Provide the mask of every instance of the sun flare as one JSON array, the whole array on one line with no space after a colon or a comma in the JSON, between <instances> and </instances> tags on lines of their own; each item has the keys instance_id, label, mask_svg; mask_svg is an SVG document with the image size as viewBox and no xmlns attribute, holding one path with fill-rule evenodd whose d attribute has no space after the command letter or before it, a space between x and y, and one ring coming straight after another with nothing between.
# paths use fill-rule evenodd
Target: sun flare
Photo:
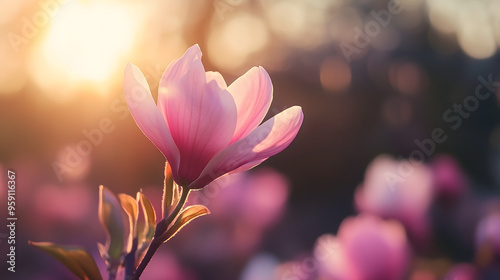
<instances>
[{"instance_id":1,"label":"sun flare","mask_svg":"<svg viewBox=\"0 0 500 280\"><path fill-rule=\"evenodd\" d=\"M131 48L133 40L134 26L133 18L130 12L122 6L115 6L104 4L74 2L66 4L55 17L40 50L44 58L45 66L56 72L59 79L64 76L73 82L101 82L109 78L112 73L118 68L121 59Z\"/></svg>"}]
</instances>

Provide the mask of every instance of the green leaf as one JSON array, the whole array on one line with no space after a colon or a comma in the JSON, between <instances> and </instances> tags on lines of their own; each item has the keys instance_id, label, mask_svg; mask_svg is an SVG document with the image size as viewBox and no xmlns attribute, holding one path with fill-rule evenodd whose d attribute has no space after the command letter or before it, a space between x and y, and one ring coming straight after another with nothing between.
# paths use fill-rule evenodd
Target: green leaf
<instances>
[{"instance_id":1,"label":"green leaf","mask_svg":"<svg viewBox=\"0 0 500 280\"><path fill-rule=\"evenodd\" d=\"M107 250L109 260L115 260L120 259L123 255L125 250L124 245L126 240L125 236L129 237L130 230L126 223L125 215L117 198L110 190L100 185L99 204L99 219L106 231L107 238L105 246Z\"/></svg>"},{"instance_id":2,"label":"green leaf","mask_svg":"<svg viewBox=\"0 0 500 280\"><path fill-rule=\"evenodd\" d=\"M174 205L174 201L175 189L172 172L170 164L166 161L165 170L165 177L163 193L162 198L162 218L164 218L168 217L168 212L173 205Z\"/></svg>"},{"instance_id":3,"label":"green leaf","mask_svg":"<svg viewBox=\"0 0 500 280\"><path fill-rule=\"evenodd\" d=\"M202 205L192 205L182 210L177 219L174 223L172 227L167 230L160 238L165 240L163 242L167 241L174 236L185 226L190 222L195 219L201 216L206 215L211 213L208 208Z\"/></svg>"},{"instance_id":4,"label":"green leaf","mask_svg":"<svg viewBox=\"0 0 500 280\"><path fill-rule=\"evenodd\" d=\"M97 242L97 247L100 254L103 259L107 259L109 257L106 257L108 254L106 246L104 244Z\"/></svg>"},{"instance_id":5,"label":"green leaf","mask_svg":"<svg viewBox=\"0 0 500 280\"><path fill-rule=\"evenodd\" d=\"M144 216L145 220L144 236L146 240L146 241L150 241L153 237L155 232L156 224L156 214L154 209L152 205L146 196L141 192L140 195L140 202Z\"/></svg>"},{"instance_id":6,"label":"green leaf","mask_svg":"<svg viewBox=\"0 0 500 280\"><path fill-rule=\"evenodd\" d=\"M139 238L138 239L138 247L136 253L136 261L138 265L143 258L155 234L156 226L156 214L154 209L152 205L145 195L141 191L138 198L140 202L144 220L142 223L138 223Z\"/></svg>"},{"instance_id":7,"label":"green leaf","mask_svg":"<svg viewBox=\"0 0 500 280\"><path fill-rule=\"evenodd\" d=\"M129 222L133 237L137 237L136 226L137 228L138 210L138 201L129 195L125 194L119 194L118 196L120 203L122 207L125 211L128 217Z\"/></svg>"},{"instance_id":8,"label":"green leaf","mask_svg":"<svg viewBox=\"0 0 500 280\"><path fill-rule=\"evenodd\" d=\"M93 258L83 247L77 246L62 246L47 242L34 242L28 241L29 245L36 247L49 254L56 259L72 272L77 277L82 280L102 280L102 277L98 268Z\"/></svg>"}]
</instances>

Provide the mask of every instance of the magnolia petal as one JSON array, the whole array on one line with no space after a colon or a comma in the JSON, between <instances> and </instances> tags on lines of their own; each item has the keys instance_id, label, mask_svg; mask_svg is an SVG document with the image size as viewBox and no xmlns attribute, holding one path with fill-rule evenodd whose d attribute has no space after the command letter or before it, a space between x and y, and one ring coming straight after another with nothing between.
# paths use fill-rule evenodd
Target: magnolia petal
<instances>
[{"instance_id":1,"label":"magnolia petal","mask_svg":"<svg viewBox=\"0 0 500 280\"><path fill-rule=\"evenodd\" d=\"M76 276L82 280L102 280L102 277L95 261L91 255L82 247L78 246L62 246L47 242L34 242L28 241L29 245L39 248L49 254L56 259L67 268Z\"/></svg>"},{"instance_id":2,"label":"magnolia petal","mask_svg":"<svg viewBox=\"0 0 500 280\"><path fill-rule=\"evenodd\" d=\"M193 62L197 60L201 60L202 54L198 44L196 44L187 49L181 58L176 59L171 62L163 74L160 81L159 88L159 94L163 91L162 89L168 88L170 83L174 82L175 83L188 73Z\"/></svg>"},{"instance_id":3,"label":"magnolia petal","mask_svg":"<svg viewBox=\"0 0 500 280\"><path fill-rule=\"evenodd\" d=\"M256 166L257 166L269 158L267 157L257 161L253 161L247 164L245 164L229 172L229 174L233 174L246 171L251 169Z\"/></svg>"},{"instance_id":4,"label":"magnolia petal","mask_svg":"<svg viewBox=\"0 0 500 280\"><path fill-rule=\"evenodd\" d=\"M206 77L207 83L214 81L216 82L218 87L222 90L226 90L227 89L227 85L223 77L219 72L212 71L208 71L204 74L206 74Z\"/></svg>"},{"instance_id":5,"label":"magnolia petal","mask_svg":"<svg viewBox=\"0 0 500 280\"><path fill-rule=\"evenodd\" d=\"M177 148L170 132L163 116L155 103L146 80L143 74L138 67L129 63L125 70L123 86L126 100L129 109L135 121L141 130L147 137L164 155L173 167L177 169L179 162L179 152Z\"/></svg>"},{"instance_id":6,"label":"magnolia petal","mask_svg":"<svg viewBox=\"0 0 500 280\"><path fill-rule=\"evenodd\" d=\"M244 138L235 142L213 158L204 170L198 179L189 186L190 189L198 189L203 187L220 176L244 166L250 168L263 161L263 160L280 152L290 144L297 134L303 121L303 115L301 107L295 106L285 110L261 125Z\"/></svg>"},{"instance_id":7,"label":"magnolia petal","mask_svg":"<svg viewBox=\"0 0 500 280\"><path fill-rule=\"evenodd\" d=\"M271 80L266 70L262 67L253 67L243 75L237 79L228 87L228 91L232 94L236 104L238 113L238 117L236 128L233 137L232 142L234 142L245 137L261 123L268 111L273 98L273 88Z\"/></svg>"},{"instance_id":8,"label":"magnolia petal","mask_svg":"<svg viewBox=\"0 0 500 280\"><path fill-rule=\"evenodd\" d=\"M183 57L169 66L162 79L159 91L159 106L167 121L170 132L179 150L181 161L177 171L173 168L174 180L181 185L188 185L197 178L205 166L213 157L227 146L231 140L236 124L236 106L232 97L229 92L219 86L223 82L219 76L213 72L206 74L201 61L201 52L197 46L189 49Z\"/></svg>"}]
</instances>

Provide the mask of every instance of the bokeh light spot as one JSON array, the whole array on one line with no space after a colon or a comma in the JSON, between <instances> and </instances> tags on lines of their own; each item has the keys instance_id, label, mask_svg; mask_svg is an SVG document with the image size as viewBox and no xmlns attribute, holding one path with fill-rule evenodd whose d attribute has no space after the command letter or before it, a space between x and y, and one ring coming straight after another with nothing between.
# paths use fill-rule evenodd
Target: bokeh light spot
<instances>
[{"instance_id":1,"label":"bokeh light spot","mask_svg":"<svg viewBox=\"0 0 500 280\"><path fill-rule=\"evenodd\" d=\"M389 79L392 86L399 91L404 94L411 95L418 93L421 89L425 82L422 71L416 64L409 62L403 63L395 63L390 66L389 71Z\"/></svg>"},{"instance_id":2,"label":"bokeh light spot","mask_svg":"<svg viewBox=\"0 0 500 280\"><path fill-rule=\"evenodd\" d=\"M226 69L233 70L237 69L244 64L249 56L263 49L267 44L269 40L269 36L267 28L261 19L248 13L241 13L228 19L220 26L213 28L208 41L208 54L216 66Z\"/></svg>"},{"instance_id":3,"label":"bokeh light spot","mask_svg":"<svg viewBox=\"0 0 500 280\"><path fill-rule=\"evenodd\" d=\"M462 25L458 35L459 42L463 50L470 56L477 59L483 59L491 57L496 51L496 44L494 35L491 27L487 25L467 23Z\"/></svg>"},{"instance_id":4,"label":"bokeh light spot","mask_svg":"<svg viewBox=\"0 0 500 280\"><path fill-rule=\"evenodd\" d=\"M324 60L321 66L320 71L320 80L323 87L326 90L338 93L346 91L350 87L352 76L351 70L349 66L345 61L335 57L331 57Z\"/></svg>"}]
</instances>

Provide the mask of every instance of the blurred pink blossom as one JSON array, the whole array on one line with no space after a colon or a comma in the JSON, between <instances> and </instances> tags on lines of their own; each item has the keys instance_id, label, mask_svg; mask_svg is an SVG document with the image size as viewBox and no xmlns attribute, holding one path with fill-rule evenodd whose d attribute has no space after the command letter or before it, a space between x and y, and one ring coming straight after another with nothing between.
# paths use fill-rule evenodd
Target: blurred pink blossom
<instances>
[{"instance_id":1,"label":"blurred pink blossom","mask_svg":"<svg viewBox=\"0 0 500 280\"><path fill-rule=\"evenodd\" d=\"M159 250L152 259L147 268L142 275L141 279L155 280L193 280L197 279L192 273L182 267L177 259L171 254L164 250Z\"/></svg>"},{"instance_id":2,"label":"blurred pink blossom","mask_svg":"<svg viewBox=\"0 0 500 280\"><path fill-rule=\"evenodd\" d=\"M453 157L445 155L441 155L434 159L431 165L434 177L434 183L436 191L436 195L441 197L448 198L452 199L460 197L467 189L467 181L457 161Z\"/></svg>"},{"instance_id":3,"label":"blurred pink blossom","mask_svg":"<svg viewBox=\"0 0 500 280\"><path fill-rule=\"evenodd\" d=\"M484 246L490 246L494 251L498 255L500 255L500 212L496 211L487 215L483 218L481 220L478 224L476 228L476 246L479 251Z\"/></svg>"},{"instance_id":4,"label":"blurred pink blossom","mask_svg":"<svg viewBox=\"0 0 500 280\"><path fill-rule=\"evenodd\" d=\"M276 270L279 264L279 261L273 255L265 253L261 253L256 255L251 259L248 262L245 267L242 271L241 275L240 280L270 280L275 279L274 276Z\"/></svg>"},{"instance_id":5,"label":"blurred pink blossom","mask_svg":"<svg viewBox=\"0 0 500 280\"><path fill-rule=\"evenodd\" d=\"M24 215L26 221L30 228L37 228L36 232L28 231L32 239L56 241L62 243L68 242L73 244L77 240L81 243L90 243L95 245L96 240L102 236L102 229L96 221L97 213L98 197L97 188L83 183L60 184L46 183L42 183L32 188L29 196L24 196L23 199L25 206L30 215ZM53 238L57 235L57 241ZM81 235L83 229L85 234Z\"/></svg>"},{"instance_id":6,"label":"blurred pink blossom","mask_svg":"<svg viewBox=\"0 0 500 280\"><path fill-rule=\"evenodd\" d=\"M476 280L480 279L476 267L470 264L464 263L460 263L452 267L445 277L444 280Z\"/></svg>"},{"instance_id":7,"label":"blurred pink blossom","mask_svg":"<svg viewBox=\"0 0 500 280\"><path fill-rule=\"evenodd\" d=\"M434 196L432 174L428 167L419 162L409 161L398 161L387 155L381 155L374 159L367 168L364 181L356 191L355 198L355 202L357 207L360 211L377 215L386 218L396 219L402 222L410 233L416 238L421 240L426 238L429 233L429 224L427 218L427 212Z\"/></svg>"},{"instance_id":8,"label":"blurred pink blossom","mask_svg":"<svg viewBox=\"0 0 500 280\"><path fill-rule=\"evenodd\" d=\"M193 249L193 254L197 258L213 261L240 256L248 257L259 248L264 232L277 223L285 212L289 190L289 182L285 176L269 168L247 172L243 172L225 176L214 181L202 190L191 193L190 204L203 204L211 208L211 215L207 216L204 222L192 224L193 230L182 234L191 235L184 240L190 240L189 247Z\"/></svg>"},{"instance_id":9,"label":"blurred pink blossom","mask_svg":"<svg viewBox=\"0 0 500 280\"><path fill-rule=\"evenodd\" d=\"M243 171L251 168L285 149L295 137L302 123L303 118L302 109L297 106L287 109L260 125L268 110L272 99L272 84L269 76L263 67L254 67L228 86L219 72L206 72L201 61L202 52L197 44L188 49L184 55L170 64L165 71L161 79L158 91L158 104L155 104L145 77L136 65L128 64L125 70L124 83L124 91L130 112L143 133L151 140L164 155L171 166L174 179L179 185L192 189L200 189L215 179L227 173Z\"/></svg>"},{"instance_id":10,"label":"blurred pink blossom","mask_svg":"<svg viewBox=\"0 0 500 280\"><path fill-rule=\"evenodd\" d=\"M66 235L71 235L71 231L78 231L85 227L89 238L95 231L99 232L99 227L94 224L95 215L94 210L96 206L95 195L91 192L95 189L82 184L56 185L58 184L42 184L33 190L32 200L30 204L30 211L36 214L36 218L30 220L30 225L37 228L36 238L50 237L56 233L63 235L64 231ZM67 225L62 231L59 227L60 223Z\"/></svg>"},{"instance_id":11,"label":"blurred pink blossom","mask_svg":"<svg viewBox=\"0 0 500 280\"><path fill-rule=\"evenodd\" d=\"M408 278L411 280L439 280L435 273L431 271L423 269L417 269L417 270L412 272L410 277ZM453 279L448 279L451 280Z\"/></svg>"},{"instance_id":12,"label":"blurred pink blossom","mask_svg":"<svg viewBox=\"0 0 500 280\"><path fill-rule=\"evenodd\" d=\"M359 216L347 218L340 225L337 236L329 235L324 235L318 239L315 249L315 256L319 263L319 271L322 279L341 280L398 280L402 278L409 264L409 246L403 226L398 221L385 221L376 216L368 214L360 214Z\"/></svg>"},{"instance_id":13,"label":"blurred pink blossom","mask_svg":"<svg viewBox=\"0 0 500 280\"><path fill-rule=\"evenodd\" d=\"M270 168L266 168L250 172L239 173L222 178L211 183L206 189L208 191L214 185L223 190L216 196L212 198L207 197L207 202L212 214L213 218L223 218L233 220L248 224L254 227L265 228L275 223L282 215L287 201L288 195L289 183L286 177ZM205 192L202 189L201 193Z\"/></svg>"},{"instance_id":14,"label":"blurred pink blossom","mask_svg":"<svg viewBox=\"0 0 500 280\"><path fill-rule=\"evenodd\" d=\"M260 279L271 280L296 279L305 280L319 280L317 279L326 280L322 278L317 278L314 263L309 268L309 261L305 263L303 259L302 261L292 261L286 262L281 264L276 267L272 277L268 278Z\"/></svg>"},{"instance_id":15,"label":"blurred pink blossom","mask_svg":"<svg viewBox=\"0 0 500 280\"><path fill-rule=\"evenodd\" d=\"M93 205L93 195L90 190L95 190L84 185L73 184L75 185L65 185L45 184L37 187L34 205L34 209L37 214L37 219L44 219L46 223L50 220L58 220L65 223L70 223L76 221L83 221L91 212L91 208Z\"/></svg>"}]
</instances>

